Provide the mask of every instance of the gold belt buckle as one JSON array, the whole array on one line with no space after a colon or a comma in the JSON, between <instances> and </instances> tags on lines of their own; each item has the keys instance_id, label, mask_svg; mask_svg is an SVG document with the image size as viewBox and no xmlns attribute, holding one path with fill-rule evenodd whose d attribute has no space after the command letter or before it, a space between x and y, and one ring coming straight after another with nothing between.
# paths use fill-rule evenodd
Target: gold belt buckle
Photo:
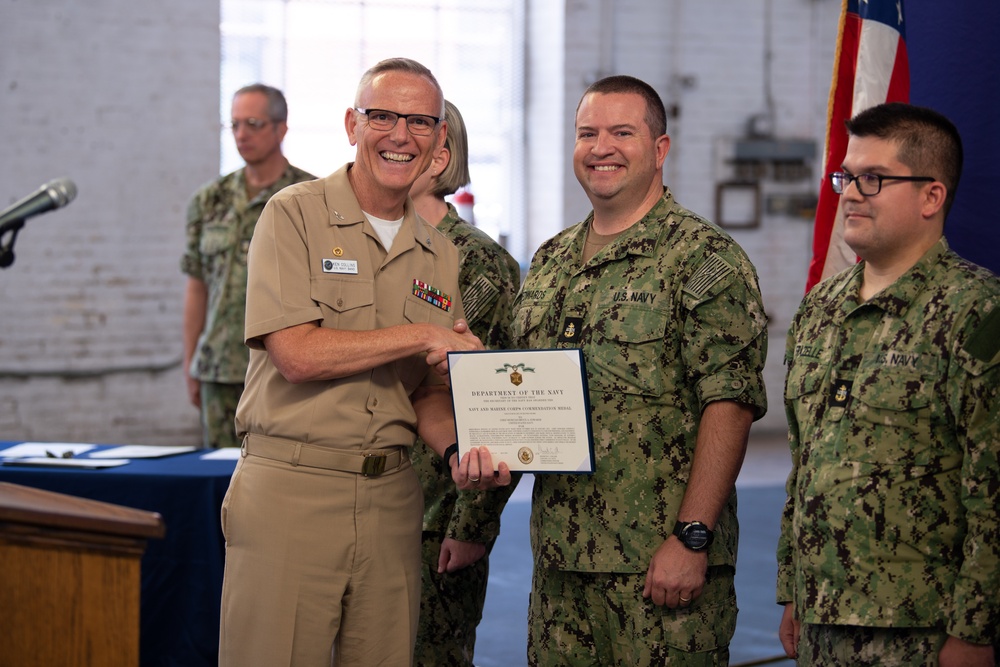
<instances>
[{"instance_id":1,"label":"gold belt buckle","mask_svg":"<svg viewBox=\"0 0 1000 667\"><path fill-rule=\"evenodd\" d=\"M365 476L378 476L384 472L386 464L387 455L383 454L376 455L372 454L368 455L365 455L361 473Z\"/></svg>"}]
</instances>

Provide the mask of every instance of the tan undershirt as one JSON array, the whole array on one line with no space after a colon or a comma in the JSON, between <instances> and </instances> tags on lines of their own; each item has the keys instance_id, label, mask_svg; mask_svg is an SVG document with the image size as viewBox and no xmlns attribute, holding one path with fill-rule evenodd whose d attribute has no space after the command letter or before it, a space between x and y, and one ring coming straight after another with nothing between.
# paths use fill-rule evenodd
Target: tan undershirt
<instances>
[{"instance_id":1,"label":"tan undershirt","mask_svg":"<svg viewBox=\"0 0 1000 667\"><path fill-rule=\"evenodd\" d=\"M601 250L615 240L622 232L618 232L610 235L603 235L596 232L593 228L592 222L588 229L587 235L583 252L583 264L588 261Z\"/></svg>"}]
</instances>

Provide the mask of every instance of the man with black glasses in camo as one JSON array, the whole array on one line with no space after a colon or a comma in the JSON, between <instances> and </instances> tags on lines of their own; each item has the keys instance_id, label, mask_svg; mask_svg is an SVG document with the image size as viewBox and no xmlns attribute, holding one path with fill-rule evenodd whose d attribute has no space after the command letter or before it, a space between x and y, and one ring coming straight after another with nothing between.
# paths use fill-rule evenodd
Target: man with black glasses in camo
<instances>
[{"instance_id":1,"label":"man with black glasses in camo","mask_svg":"<svg viewBox=\"0 0 1000 667\"><path fill-rule=\"evenodd\" d=\"M830 175L830 184L841 197L845 241L863 261L814 287L801 304L787 337L785 400L792 460L778 552L778 602L785 605L779 634L786 653L801 665L994 666L1000 627L1000 482L1000 278L954 254L942 233L961 173L962 147L958 131L948 119L929 109L896 103L875 106L848 121L849 142L841 171Z\"/></svg>"}]
</instances>

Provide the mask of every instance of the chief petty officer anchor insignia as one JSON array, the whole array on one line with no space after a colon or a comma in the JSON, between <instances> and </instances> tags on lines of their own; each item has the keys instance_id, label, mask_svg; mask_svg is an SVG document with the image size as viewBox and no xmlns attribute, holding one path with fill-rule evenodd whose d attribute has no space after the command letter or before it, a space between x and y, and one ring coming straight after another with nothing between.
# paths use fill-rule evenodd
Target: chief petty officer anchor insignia
<instances>
[{"instance_id":1,"label":"chief petty officer anchor insignia","mask_svg":"<svg viewBox=\"0 0 1000 667\"><path fill-rule=\"evenodd\" d=\"M583 322L583 318L579 317L565 317L563 328L557 340L560 343L576 343L578 339Z\"/></svg>"},{"instance_id":2,"label":"chief petty officer anchor insignia","mask_svg":"<svg viewBox=\"0 0 1000 667\"><path fill-rule=\"evenodd\" d=\"M830 407L846 407L847 402L850 397L853 382L844 380L837 380L834 384L831 390L829 401Z\"/></svg>"}]
</instances>

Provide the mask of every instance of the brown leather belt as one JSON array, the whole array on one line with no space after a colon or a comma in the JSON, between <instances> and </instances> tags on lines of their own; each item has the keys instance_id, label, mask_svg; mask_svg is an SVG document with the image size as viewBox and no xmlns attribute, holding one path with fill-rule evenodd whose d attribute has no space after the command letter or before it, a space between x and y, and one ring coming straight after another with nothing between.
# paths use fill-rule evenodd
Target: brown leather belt
<instances>
[{"instance_id":1,"label":"brown leather belt","mask_svg":"<svg viewBox=\"0 0 1000 667\"><path fill-rule=\"evenodd\" d=\"M397 468L409 460L407 447L396 447L356 453L311 445L290 440L257 434L247 434L243 443L243 456L250 455L288 463L294 466L304 466L360 474L366 476L377 476Z\"/></svg>"}]
</instances>

